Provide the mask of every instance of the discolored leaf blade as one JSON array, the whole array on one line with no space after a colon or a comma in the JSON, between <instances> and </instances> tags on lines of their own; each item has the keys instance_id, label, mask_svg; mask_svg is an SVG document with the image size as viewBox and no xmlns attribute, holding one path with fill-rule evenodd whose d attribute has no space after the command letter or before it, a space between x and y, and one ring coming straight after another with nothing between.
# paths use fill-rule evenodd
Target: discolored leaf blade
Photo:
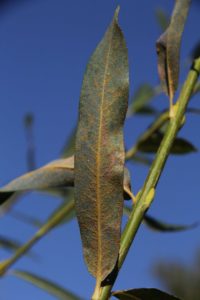
<instances>
[{"instance_id":1,"label":"discolored leaf blade","mask_svg":"<svg viewBox=\"0 0 200 300\"><path fill-rule=\"evenodd\" d=\"M13 272L12 270L12 274L34 285L39 288L56 297L56 299L65 300L83 300L83 298L81 298L71 292L67 290L55 283L45 278L41 277L29 272L25 271L18 270L14 270Z\"/></svg>"},{"instance_id":2,"label":"discolored leaf blade","mask_svg":"<svg viewBox=\"0 0 200 300\"><path fill-rule=\"evenodd\" d=\"M68 158L56 160L34 171L25 174L12 181L0 189L0 204L2 204L8 199L9 199L14 192L18 192L30 190L44 190L50 188L65 187L74 185L74 156Z\"/></svg>"},{"instance_id":3,"label":"discolored leaf blade","mask_svg":"<svg viewBox=\"0 0 200 300\"><path fill-rule=\"evenodd\" d=\"M124 148L122 127L124 122L128 101L128 86L129 82L128 67L128 57L124 37L117 23L118 13L117 9L113 20L102 40L97 47L90 60L87 67L83 82L80 101L79 120L76 142L75 169L75 195L76 211L79 223L83 245L84 257L89 270L97 279L97 281L102 281L112 270L117 261L120 241L120 231L123 202Z\"/></svg>"},{"instance_id":4,"label":"discolored leaf blade","mask_svg":"<svg viewBox=\"0 0 200 300\"><path fill-rule=\"evenodd\" d=\"M142 288L140 289L136 289L120 291L113 292L112 295L121 300L182 300L174 296L170 295L165 292L161 291L157 289L151 288Z\"/></svg>"},{"instance_id":5,"label":"discolored leaf blade","mask_svg":"<svg viewBox=\"0 0 200 300\"><path fill-rule=\"evenodd\" d=\"M191 0L176 0L175 4L169 25L165 32L161 35L156 44L158 59L158 71L163 89L167 94L171 100L172 100L178 85L179 73L179 61L181 40L184 27L189 9L190 4Z\"/></svg>"}]
</instances>

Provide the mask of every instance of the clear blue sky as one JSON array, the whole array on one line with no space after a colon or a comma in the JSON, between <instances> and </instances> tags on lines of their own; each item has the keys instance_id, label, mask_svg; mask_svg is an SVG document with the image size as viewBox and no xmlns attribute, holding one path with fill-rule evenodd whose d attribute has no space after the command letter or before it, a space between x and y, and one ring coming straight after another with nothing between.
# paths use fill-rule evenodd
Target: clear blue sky
<instances>
[{"instance_id":1,"label":"clear blue sky","mask_svg":"<svg viewBox=\"0 0 200 300\"><path fill-rule=\"evenodd\" d=\"M155 9L160 6L170 14L174 0L130 1L126 0L120 1L110 0L92 1L40 0L30 1L26 0L13 7L5 8L0 13L0 101L1 105L0 130L1 143L0 152L0 184L4 184L26 171L26 142L23 124L23 117L28 112L32 112L35 117L34 137L35 135L37 167L58 157L65 141L76 123L80 91L83 75L88 59L106 30L117 4L121 6L119 21L125 35L129 52L131 95L140 84L147 81L155 86L158 82L156 61L155 42L161 31L155 20ZM14 267L32 271L59 283L88 300L93 290L94 280L88 273L83 261L79 232L76 220L52 232L34 247L34 251L41 256L40 262L33 262L27 258L21 259ZM182 233L164 234L153 232L142 226L115 285L115 289L124 289L136 287L159 287L159 283L152 276L152 265L158 260L171 259L190 263L200 243L200 228ZM189 224L200 220L199 213L200 209L199 196L200 192L199 177L200 158L198 152L185 156L170 156L156 191L156 198L149 212L154 216L172 223ZM0 281L1 300L27 299L32 300L47 300L55 299L40 290L12 276L8 276ZM42 195L38 193L32 193L21 200L16 209L44 220L60 202L55 198ZM182 69L181 81L183 81L189 67L184 61L199 38L199 19L200 7L195 3L191 9L185 30L181 55ZM23 224L8 216L0 219L0 235L4 235L25 241L35 232L35 228ZM151 118L135 117L127 120L125 131L126 146L130 147ZM180 135L188 138L196 147L200 149L199 128L199 116L188 115L186 125ZM140 188L147 173L147 168L136 165L130 165L133 187L136 192ZM163 107L168 105L167 97L162 96L156 105ZM197 97L192 102L192 106L200 107ZM1 259L8 257L6 252L0 251Z\"/></svg>"}]
</instances>

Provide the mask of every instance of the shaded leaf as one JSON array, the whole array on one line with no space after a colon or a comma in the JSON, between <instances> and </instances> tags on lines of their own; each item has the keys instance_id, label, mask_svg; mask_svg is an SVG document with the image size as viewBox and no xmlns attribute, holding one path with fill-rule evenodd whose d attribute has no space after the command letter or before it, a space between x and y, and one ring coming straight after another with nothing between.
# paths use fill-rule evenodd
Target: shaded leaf
<instances>
[{"instance_id":1,"label":"shaded leaf","mask_svg":"<svg viewBox=\"0 0 200 300\"><path fill-rule=\"evenodd\" d=\"M157 51L158 57L158 72L160 77L161 83L163 89L169 97L172 102L173 97L178 85L179 73L179 63L180 49L181 39L184 27L188 12L191 0L176 0L169 26L165 32L161 35L156 44Z\"/></svg>"},{"instance_id":2,"label":"shaded leaf","mask_svg":"<svg viewBox=\"0 0 200 300\"><path fill-rule=\"evenodd\" d=\"M123 125L126 113L128 101L128 86L129 82L127 49L125 43L122 33L117 23L118 13L117 9L113 20L101 42L97 47L91 58L87 67L83 82L80 102L79 121L76 142L75 171L75 195L76 211L79 223L83 245L84 255L89 271L97 278L97 282L102 281L112 270L117 261L120 241L120 234L121 220L123 205L123 184L124 162Z\"/></svg>"},{"instance_id":3,"label":"shaded leaf","mask_svg":"<svg viewBox=\"0 0 200 300\"><path fill-rule=\"evenodd\" d=\"M146 140L141 142L138 146L138 150L145 153L155 153L157 152L164 135L162 135L164 134L160 132L152 135L151 137ZM197 150L190 142L185 139L181 138L176 138L170 151L171 154L187 154L192 152L196 152Z\"/></svg>"},{"instance_id":4,"label":"shaded leaf","mask_svg":"<svg viewBox=\"0 0 200 300\"><path fill-rule=\"evenodd\" d=\"M168 294L165 292L161 291L157 289L151 288L139 288L141 289L136 289L120 291L113 292L112 295L121 300L181 300L176 297Z\"/></svg>"},{"instance_id":5,"label":"shaded leaf","mask_svg":"<svg viewBox=\"0 0 200 300\"><path fill-rule=\"evenodd\" d=\"M141 113L154 112L154 110L153 109L147 110L150 108L147 105L152 99L160 93L160 87L153 87L150 85L146 83L144 83L138 88L132 98L130 106L129 106L127 115L130 116L136 113ZM146 108L146 112L145 110Z\"/></svg>"},{"instance_id":6,"label":"shaded leaf","mask_svg":"<svg viewBox=\"0 0 200 300\"><path fill-rule=\"evenodd\" d=\"M147 226L154 230L158 231L167 232L174 232L183 231L187 230L192 229L198 226L198 223L196 223L189 225L178 225L166 223L152 217L148 215L145 215L144 222Z\"/></svg>"},{"instance_id":7,"label":"shaded leaf","mask_svg":"<svg viewBox=\"0 0 200 300\"><path fill-rule=\"evenodd\" d=\"M31 171L35 169L36 168L35 157L35 147L33 135L33 130L34 118L33 114L29 113L25 115L24 120L24 124L26 133L27 147L27 163L28 171Z\"/></svg>"},{"instance_id":8,"label":"shaded leaf","mask_svg":"<svg viewBox=\"0 0 200 300\"><path fill-rule=\"evenodd\" d=\"M193 96L200 92L200 81L198 81L195 86L193 91L192 96Z\"/></svg>"},{"instance_id":9,"label":"shaded leaf","mask_svg":"<svg viewBox=\"0 0 200 300\"><path fill-rule=\"evenodd\" d=\"M191 55L191 61L193 61L198 58L200 57L200 40L195 46L192 51L190 57Z\"/></svg>"},{"instance_id":10,"label":"shaded leaf","mask_svg":"<svg viewBox=\"0 0 200 300\"><path fill-rule=\"evenodd\" d=\"M145 225L146 225L151 229L156 231L165 232L174 232L183 231L195 228L196 227L200 224L197 223L194 223L190 225L179 225L171 224L164 222L146 214L144 217L143 221ZM128 216L129 217L133 209L127 206L124 206L124 214Z\"/></svg>"},{"instance_id":11,"label":"shaded leaf","mask_svg":"<svg viewBox=\"0 0 200 300\"><path fill-rule=\"evenodd\" d=\"M159 25L163 32L164 31L167 29L167 28L169 24L170 20L169 16L166 13L163 9L159 8L157 8L155 12L156 19Z\"/></svg>"},{"instance_id":12,"label":"shaded leaf","mask_svg":"<svg viewBox=\"0 0 200 300\"><path fill-rule=\"evenodd\" d=\"M80 300L82 299L71 292L65 289L59 285L47 279L34 274L26 271L17 270L13 270L15 271L12 271L12 274L40 288L50 294L56 297L56 299L65 300Z\"/></svg>"},{"instance_id":13,"label":"shaded leaf","mask_svg":"<svg viewBox=\"0 0 200 300\"><path fill-rule=\"evenodd\" d=\"M50 188L65 187L74 185L74 156L68 158L56 160L36 170L19 177L11 182L0 189L0 204L2 204L15 192L25 191L30 190L44 190Z\"/></svg>"}]
</instances>

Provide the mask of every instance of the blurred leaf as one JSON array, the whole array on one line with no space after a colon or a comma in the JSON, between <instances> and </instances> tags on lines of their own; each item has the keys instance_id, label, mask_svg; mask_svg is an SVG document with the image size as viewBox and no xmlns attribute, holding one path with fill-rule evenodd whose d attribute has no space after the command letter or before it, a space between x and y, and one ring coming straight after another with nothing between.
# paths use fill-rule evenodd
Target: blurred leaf
<instances>
[{"instance_id":1,"label":"blurred leaf","mask_svg":"<svg viewBox=\"0 0 200 300\"><path fill-rule=\"evenodd\" d=\"M177 225L165 223L152 217L148 215L145 215L144 222L147 226L154 230L158 231L167 232L174 232L183 231L195 228L196 227L200 224L196 223L189 225Z\"/></svg>"},{"instance_id":2,"label":"blurred leaf","mask_svg":"<svg viewBox=\"0 0 200 300\"><path fill-rule=\"evenodd\" d=\"M9 217L10 216L16 219L17 220L21 221L27 224L31 225L35 227L39 227L43 225L42 221L36 218L26 214L18 211L13 210L9 213Z\"/></svg>"},{"instance_id":3,"label":"blurred leaf","mask_svg":"<svg viewBox=\"0 0 200 300\"><path fill-rule=\"evenodd\" d=\"M188 12L191 0L176 0L175 4L171 18L170 23L166 31L161 35L156 44L157 51L158 57L158 71L160 78L162 87L166 94L170 96L169 97L171 102L173 98L178 85L179 73L179 60L181 39L184 27Z\"/></svg>"},{"instance_id":4,"label":"blurred leaf","mask_svg":"<svg viewBox=\"0 0 200 300\"><path fill-rule=\"evenodd\" d=\"M149 138L138 145L138 150L145 153L155 153L157 152L164 135L162 135L164 134L160 132L154 134ZM197 150L190 142L182 138L176 138L170 151L171 154L187 154L192 152L196 152Z\"/></svg>"},{"instance_id":5,"label":"blurred leaf","mask_svg":"<svg viewBox=\"0 0 200 300\"><path fill-rule=\"evenodd\" d=\"M193 92L192 96L193 96L200 92L200 81L198 81L195 86Z\"/></svg>"},{"instance_id":6,"label":"blurred leaf","mask_svg":"<svg viewBox=\"0 0 200 300\"><path fill-rule=\"evenodd\" d=\"M75 127L71 133L64 146L61 152L61 156L65 158L70 156L74 155L75 151L75 144L76 134L77 128Z\"/></svg>"},{"instance_id":7,"label":"blurred leaf","mask_svg":"<svg viewBox=\"0 0 200 300\"><path fill-rule=\"evenodd\" d=\"M2 248L8 251L14 252L19 249L22 245L23 244L18 241L14 239L9 238L1 236L0 237L0 248ZM31 252L30 252L26 255L29 256L31 258L36 258L36 255Z\"/></svg>"},{"instance_id":8,"label":"blurred leaf","mask_svg":"<svg viewBox=\"0 0 200 300\"><path fill-rule=\"evenodd\" d=\"M138 154L134 155L131 159L131 161L132 161L136 163L139 163L144 165L149 166L152 164L153 160L150 158L146 156Z\"/></svg>"},{"instance_id":9,"label":"blurred leaf","mask_svg":"<svg viewBox=\"0 0 200 300\"><path fill-rule=\"evenodd\" d=\"M200 57L200 42L199 40L197 44L196 44L191 52L191 56L190 54L191 57L192 62L193 61L198 58Z\"/></svg>"},{"instance_id":10,"label":"blurred leaf","mask_svg":"<svg viewBox=\"0 0 200 300\"><path fill-rule=\"evenodd\" d=\"M153 108L151 108L148 106L147 105L151 100L161 92L159 86L157 87L153 87L150 85L146 83L144 83L138 88L132 98L130 106L129 105L127 116L130 116L136 113L153 113L155 112Z\"/></svg>"},{"instance_id":11,"label":"blurred leaf","mask_svg":"<svg viewBox=\"0 0 200 300\"><path fill-rule=\"evenodd\" d=\"M34 118L33 114L29 113L25 115L24 122L25 129L26 133L27 145L27 163L28 171L31 171L35 169L36 168L35 157L35 145L33 135L33 130Z\"/></svg>"},{"instance_id":12,"label":"blurred leaf","mask_svg":"<svg viewBox=\"0 0 200 300\"><path fill-rule=\"evenodd\" d=\"M169 24L170 20L169 16L166 13L163 9L159 8L157 8L155 12L156 19L162 31L165 31L167 28Z\"/></svg>"},{"instance_id":13,"label":"blurred leaf","mask_svg":"<svg viewBox=\"0 0 200 300\"><path fill-rule=\"evenodd\" d=\"M195 223L190 225L179 225L171 224L164 222L146 214L144 217L143 221L145 225L146 225L151 229L156 231L165 232L174 232L183 231L195 228L196 227L200 224L199 223ZM124 206L124 214L128 216L129 217L133 209L127 206Z\"/></svg>"},{"instance_id":14,"label":"blurred leaf","mask_svg":"<svg viewBox=\"0 0 200 300\"><path fill-rule=\"evenodd\" d=\"M82 300L79 297L67 290L55 283L45 278L41 277L29 272L19 270L16 270L12 271L12 274L34 285L39 288L56 297L56 299L65 300Z\"/></svg>"},{"instance_id":15,"label":"blurred leaf","mask_svg":"<svg viewBox=\"0 0 200 300\"><path fill-rule=\"evenodd\" d=\"M19 177L11 182L0 189L0 204L2 204L13 195L14 192L24 191L31 190L44 190L50 188L62 187L73 186L74 184L74 156L68 158L56 160L36 170Z\"/></svg>"},{"instance_id":16,"label":"blurred leaf","mask_svg":"<svg viewBox=\"0 0 200 300\"><path fill-rule=\"evenodd\" d=\"M117 8L113 20L103 38L94 52L87 66L84 77L80 100L80 104L79 121L76 139L75 180L75 197L76 211L79 223L83 245L85 260L89 271L97 278L98 288L100 283L112 270L116 263L118 256L120 241L120 232L123 203L124 149L122 128L124 123L128 102L129 71L128 64L128 56L126 44L121 30L118 25L118 10Z\"/></svg>"},{"instance_id":17,"label":"blurred leaf","mask_svg":"<svg viewBox=\"0 0 200 300\"><path fill-rule=\"evenodd\" d=\"M181 300L176 297L175 297L157 289L151 288L139 288L141 289L136 289L120 291L113 292L112 295L121 300Z\"/></svg>"}]
</instances>

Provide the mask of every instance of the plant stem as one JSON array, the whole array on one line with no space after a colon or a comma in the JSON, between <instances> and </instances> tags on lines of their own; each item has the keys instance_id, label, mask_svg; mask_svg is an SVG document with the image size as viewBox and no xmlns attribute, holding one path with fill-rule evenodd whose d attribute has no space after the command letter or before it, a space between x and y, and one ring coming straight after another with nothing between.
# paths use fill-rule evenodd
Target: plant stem
<instances>
[{"instance_id":1,"label":"plant stem","mask_svg":"<svg viewBox=\"0 0 200 300\"><path fill-rule=\"evenodd\" d=\"M50 220L41 227L31 239L17 250L12 257L1 262L0 263L0 276L3 276L12 265L28 251L29 251L32 246L45 235L52 229L68 215L74 208L74 201L69 201L69 203L65 206L64 206L62 210L57 212Z\"/></svg>"},{"instance_id":2,"label":"plant stem","mask_svg":"<svg viewBox=\"0 0 200 300\"><path fill-rule=\"evenodd\" d=\"M166 161L169 155L171 147L176 136L181 126L182 121L191 95L198 78L200 70L200 58L195 60L192 68L191 69L185 82L177 102L177 108L174 117L170 119L166 132L157 153L141 191L138 196L136 204L132 212L122 235L118 264L118 270L116 275L112 281L107 285L102 288L102 292L99 300L108 300L110 296L112 288L116 279L120 269L125 259L127 254L145 214L151 204L153 200L153 195L151 191L155 189L163 169Z\"/></svg>"}]
</instances>

